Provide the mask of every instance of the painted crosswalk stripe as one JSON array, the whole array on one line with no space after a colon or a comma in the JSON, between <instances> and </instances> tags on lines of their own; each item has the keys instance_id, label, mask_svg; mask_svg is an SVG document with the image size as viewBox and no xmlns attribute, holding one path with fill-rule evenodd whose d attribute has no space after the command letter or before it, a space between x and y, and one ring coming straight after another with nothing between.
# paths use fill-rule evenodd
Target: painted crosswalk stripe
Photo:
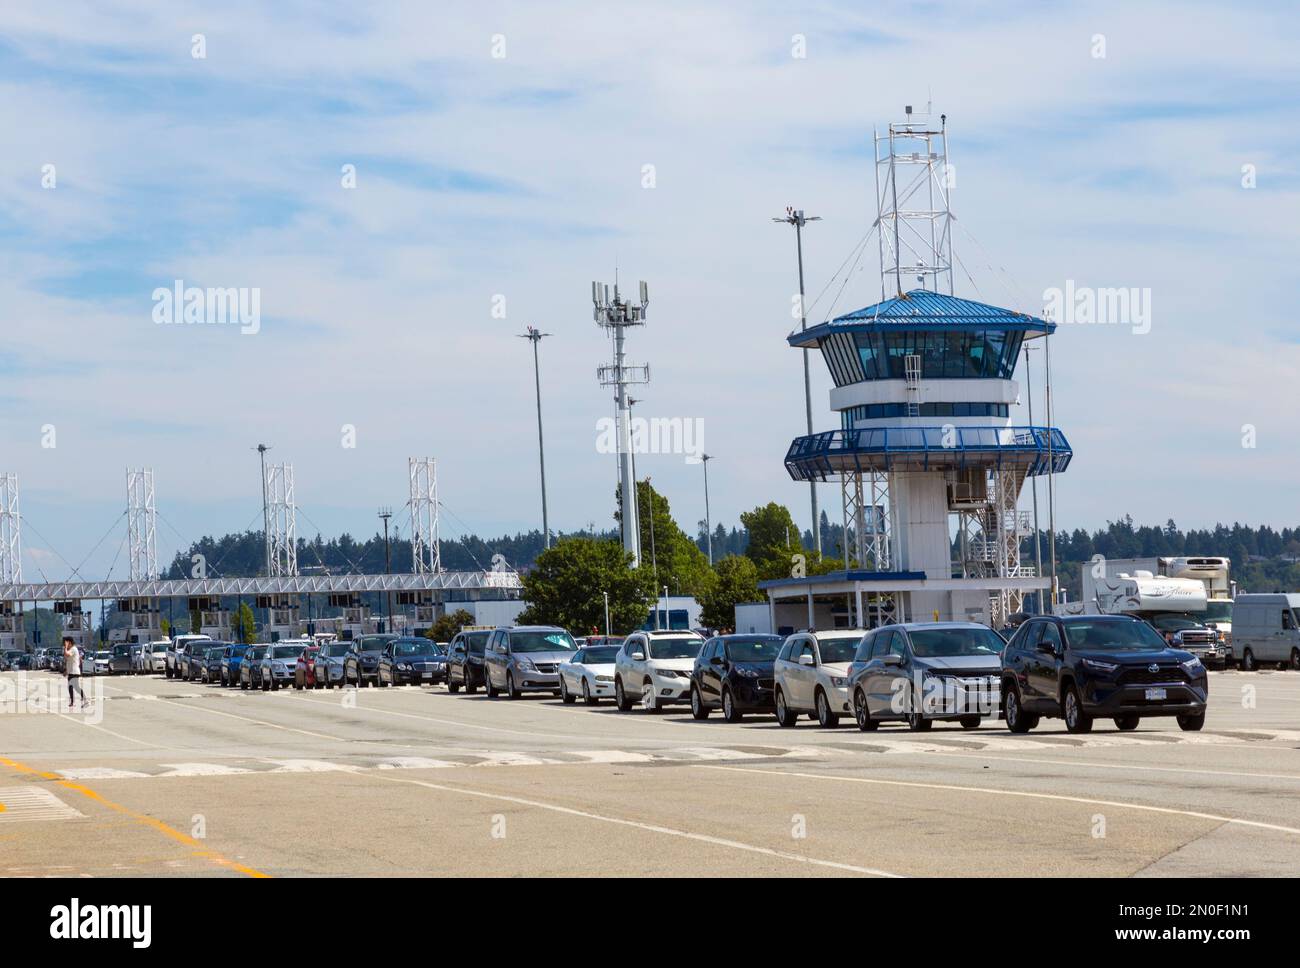
<instances>
[{"instance_id":1,"label":"painted crosswalk stripe","mask_svg":"<svg viewBox=\"0 0 1300 968\"><path fill-rule=\"evenodd\" d=\"M82 818L83 814L74 808L64 803L51 791L33 787L0 787L0 824L37 821L52 821Z\"/></svg>"}]
</instances>

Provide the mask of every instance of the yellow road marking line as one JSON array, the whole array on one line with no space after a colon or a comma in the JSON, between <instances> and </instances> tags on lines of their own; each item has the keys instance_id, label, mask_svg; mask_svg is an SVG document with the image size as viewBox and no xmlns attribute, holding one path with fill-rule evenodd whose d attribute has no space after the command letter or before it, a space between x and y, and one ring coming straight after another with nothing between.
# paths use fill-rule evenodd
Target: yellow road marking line
<instances>
[{"instance_id":1,"label":"yellow road marking line","mask_svg":"<svg viewBox=\"0 0 1300 968\"><path fill-rule=\"evenodd\" d=\"M157 819L137 812L106 798L86 786L61 778L57 774L41 771L5 757L0 757L0 763L21 774L52 781L58 785L79 794L162 834L192 849L192 855L251 877L262 878L270 876L259 871L226 858L222 855L205 847L201 842Z\"/></svg>"}]
</instances>

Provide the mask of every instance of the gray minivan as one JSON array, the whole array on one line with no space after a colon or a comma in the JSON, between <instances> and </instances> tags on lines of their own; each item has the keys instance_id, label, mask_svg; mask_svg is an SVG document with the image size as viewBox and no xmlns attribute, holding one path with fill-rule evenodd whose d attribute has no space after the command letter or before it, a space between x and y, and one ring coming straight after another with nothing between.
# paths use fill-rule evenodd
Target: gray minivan
<instances>
[{"instance_id":1,"label":"gray minivan","mask_svg":"<svg viewBox=\"0 0 1300 968\"><path fill-rule=\"evenodd\" d=\"M1300 669L1300 594L1270 593L1238 594L1234 602L1232 634L1234 651L1242 670L1251 671L1258 668L1261 663L1278 663L1284 668L1289 667Z\"/></svg>"},{"instance_id":2,"label":"gray minivan","mask_svg":"<svg viewBox=\"0 0 1300 968\"><path fill-rule=\"evenodd\" d=\"M509 699L518 699L525 691L550 691L560 697L558 669L560 663L569 661L576 649L575 642L565 629L554 626L514 626L493 630L485 647L484 662L484 681L486 694L491 698L503 691Z\"/></svg>"}]
</instances>

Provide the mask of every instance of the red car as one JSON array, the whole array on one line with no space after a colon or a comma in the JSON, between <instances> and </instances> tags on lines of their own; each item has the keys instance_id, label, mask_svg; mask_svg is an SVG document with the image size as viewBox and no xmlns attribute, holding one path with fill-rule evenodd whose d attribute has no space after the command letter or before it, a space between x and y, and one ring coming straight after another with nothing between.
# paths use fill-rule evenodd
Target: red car
<instances>
[{"instance_id":1,"label":"red car","mask_svg":"<svg viewBox=\"0 0 1300 968\"><path fill-rule=\"evenodd\" d=\"M294 688L298 690L309 688L313 689L322 688L324 684L316 682L315 667L315 659L319 651L319 645L309 645L299 655L296 661L294 684Z\"/></svg>"}]
</instances>

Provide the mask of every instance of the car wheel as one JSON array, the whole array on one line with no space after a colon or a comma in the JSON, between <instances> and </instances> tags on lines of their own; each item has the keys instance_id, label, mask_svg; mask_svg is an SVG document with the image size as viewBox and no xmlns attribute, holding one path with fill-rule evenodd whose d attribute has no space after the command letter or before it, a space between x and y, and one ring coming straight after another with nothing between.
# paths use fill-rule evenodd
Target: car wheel
<instances>
[{"instance_id":1,"label":"car wheel","mask_svg":"<svg viewBox=\"0 0 1300 968\"><path fill-rule=\"evenodd\" d=\"M866 701L865 695L860 688L854 692L853 704L854 717L860 731L866 732L876 730L880 724L871 718L870 711Z\"/></svg>"},{"instance_id":2,"label":"car wheel","mask_svg":"<svg viewBox=\"0 0 1300 968\"><path fill-rule=\"evenodd\" d=\"M1300 670L1300 648L1293 648L1290 660L1290 667L1293 669Z\"/></svg>"},{"instance_id":3,"label":"car wheel","mask_svg":"<svg viewBox=\"0 0 1300 968\"><path fill-rule=\"evenodd\" d=\"M704 720L708 718L710 714L710 710L704 705L698 686L692 683L690 699L690 707L693 718L697 720Z\"/></svg>"},{"instance_id":4,"label":"car wheel","mask_svg":"<svg viewBox=\"0 0 1300 968\"><path fill-rule=\"evenodd\" d=\"M272 683L266 679L266 677L259 674L259 681L262 691L271 691Z\"/></svg>"},{"instance_id":5,"label":"car wheel","mask_svg":"<svg viewBox=\"0 0 1300 968\"><path fill-rule=\"evenodd\" d=\"M1005 721L1010 732L1017 734L1029 733L1038 723L1038 716L1024 712L1018 687L1013 681L1008 680L1003 686L1002 690Z\"/></svg>"},{"instance_id":6,"label":"car wheel","mask_svg":"<svg viewBox=\"0 0 1300 968\"><path fill-rule=\"evenodd\" d=\"M382 671L376 673L376 688L382 688L388 685L392 682L390 673L390 681L385 683L383 676Z\"/></svg>"},{"instance_id":7,"label":"car wheel","mask_svg":"<svg viewBox=\"0 0 1300 968\"><path fill-rule=\"evenodd\" d=\"M588 681L584 678L582 685L582 696L584 704L590 706L596 706L598 701L591 693Z\"/></svg>"},{"instance_id":8,"label":"car wheel","mask_svg":"<svg viewBox=\"0 0 1300 968\"><path fill-rule=\"evenodd\" d=\"M1256 671L1257 666L1253 652L1250 648L1246 648L1243 652L1240 665L1242 670L1248 672Z\"/></svg>"},{"instance_id":9,"label":"car wheel","mask_svg":"<svg viewBox=\"0 0 1300 968\"><path fill-rule=\"evenodd\" d=\"M616 678L615 683L615 698L616 706L619 711L626 712L631 711L633 705L631 701L624 690L621 678Z\"/></svg>"},{"instance_id":10,"label":"car wheel","mask_svg":"<svg viewBox=\"0 0 1300 968\"><path fill-rule=\"evenodd\" d=\"M980 728L981 722L981 716L967 716L961 718L959 721L962 728L967 730Z\"/></svg>"},{"instance_id":11,"label":"car wheel","mask_svg":"<svg viewBox=\"0 0 1300 968\"><path fill-rule=\"evenodd\" d=\"M522 694L517 686L513 676L513 672L508 672L506 680L506 690L507 698L511 700L516 700L521 698Z\"/></svg>"},{"instance_id":12,"label":"car wheel","mask_svg":"<svg viewBox=\"0 0 1300 968\"><path fill-rule=\"evenodd\" d=\"M1071 684L1064 696L1063 709L1068 733L1086 733L1092 730L1093 720L1083 710L1081 698L1075 685Z\"/></svg>"},{"instance_id":13,"label":"car wheel","mask_svg":"<svg viewBox=\"0 0 1300 968\"><path fill-rule=\"evenodd\" d=\"M651 714L662 712L663 706L658 700L652 681L648 679L643 684L642 689L641 702L644 710Z\"/></svg>"},{"instance_id":14,"label":"car wheel","mask_svg":"<svg viewBox=\"0 0 1300 968\"><path fill-rule=\"evenodd\" d=\"M472 681L472 679L467 676L464 683L464 689L467 694L475 694L477 690L478 685Z\"/></svg>"},{"instance_id":15,"label":"car wheel","mask_svg":"<svg viewBox=\"0 0 1300 968\"><path fill-rule=\"evenodd\" d=\"M485 670L484 677L484 689L485 693L488 698L496 698L497 692L491 680L489 673Z\"/></svg>"},{"instance_id":16,"label":"car wheel","mask_svg":"<svg viewBox=\"0 0 1300 968\"><path fill-rule=\"evenodd\" d=\"M449 693L454 695L459 692L460 686L458 683L454 682L448 676L447 687Z\"/></svg>"},{"instance_id":17,"label":"car wheel","mask_svg":"<svg viewBox=\"0 0 1300 968\"><path fill-rule=\"evenodd\" d=\"M241 690L246 690L249 688L249 684L244 680L241 675L239 685Z\"/></svg>"},{"instance_id":18,"label":"car wheel","mask_svg":"<svg viewBox=\"0 0 1300 968\"><path fill-rule=\"evenodd\" d=\"M1204 725L1205 721L1205 712L1195 715L1181 715L1177 717L1177 721L1180 728L1185 731L1200 731Z\"/></svg>"},{"instance_id":19,"label":"car wheel","mask_svg":"<svg viewBox=\"0 0 1300 968\"><path fill-rule=\"evenodd\" d=\"M1114 722L1117 728L1121 731L1131 731L1136 729L1140 722L1140 716L1135 714L1131 714L1117 717L1114 717Z\"/></svg>"},{"instance_id":20,"label":"car wheel","mask_svg":"<svg viewBox=\"0 0 1300 968\"><path fill-rule=\"evenodd\" d=\"M722 707L723 717L726 722L734 724L740 723L743 719L744 713L736 707L733 694L730 688L724 688L722 698Z\"/></svg>"},{"instance_id":21,"label":"car wheel","mask_svg":"<svg viewBox=\"0 0 1300 968\"><path fill-rule=\"evenodd\" d=\"M817 720L820 726L827 729L839 727L839 716L832 711L827 697L824 691L819 688L816 693L815 701Z\"/></svg>"},{"instance_id":22,"label":"car wheel","mask_svg":"<svg viewBox=\"0 0 1300 968\"><path fill-rule=\"evenodd\" d=\"M908 705L909 711L905 716L906 723L910 731L918 732L929 731L932 727L934 721L926 718L918 700L914 689L908 689Z\"/></svg>"},{"instance_id":23,"label":"car wheel","mask_svg":"<svg viewBox=\"0 0 1300 968\"><path fill-rule=\"evenodd\" d=\"M567 705L573 705L576 701L576 697L569 693L566 681L561 675L560 682L560 697L562 702Z\"/></svg>"},{"instance_id":24,"label":"car wheel","mask_svg":"<svg viewBox=\"0 0 1300 968\"><path fill-rule=\"evenodd\" d=\"M790 710L787 705L783 691L778 687L776 691L775 700L775 714L778 724L782 727L792 727L797 724L798 714Z\"/></svg>"}]
</instances>

